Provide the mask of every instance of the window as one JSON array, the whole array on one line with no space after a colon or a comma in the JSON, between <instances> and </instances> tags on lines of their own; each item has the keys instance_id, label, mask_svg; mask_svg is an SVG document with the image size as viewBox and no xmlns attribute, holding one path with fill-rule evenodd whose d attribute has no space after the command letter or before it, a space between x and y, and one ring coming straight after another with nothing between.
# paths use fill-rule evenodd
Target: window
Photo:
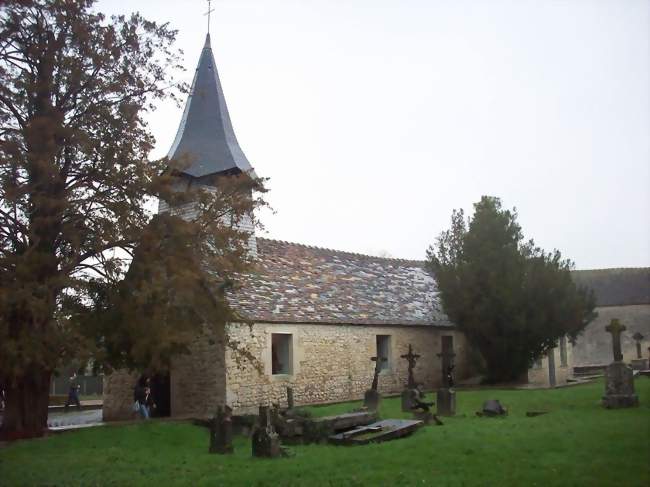
<instances>
[{"instance_id":1,"label":"window","mask_svg":"<svg viewBox=\"0 0 650 487\"><path fill-rule=\"evenodd\" d=\"M566 337L562 336L559 341L560 355L560 366L563 367L567 367L567 348Z\"/></svg>"},{"instance_id":2,"label":"window","mask_svg":"<svg viewBox=\"0 0 650 487\"><path fill-rule=\"evenodd\" d=\"M272 357L272 375L288 375L292 374L292 334L272 334L272 348L271 353Z\"/></svg>"},{"instance_id":3,"label":"window","mask_svg":"<svg viewBox=\"0 0 650 487\"><path fill-rule=\"evenodd\" d=\"M390 370L390 353L391 349L390 336L388 335L377 335L376 338L377 358L382 359L386 359L380 361L379 371L383 371L386 370Z\"/></svg>"},{"instance_id":4,"label":"window","mask_svg":"<svg viewBox=\"0 0 650 487\"><path fill-rule=\"evenodd\" d=\"M536 359L533 365L533 368L536 369L541 369L542 367L542 359L541 357L537 359Z\"/></svg>"}]
</instances>

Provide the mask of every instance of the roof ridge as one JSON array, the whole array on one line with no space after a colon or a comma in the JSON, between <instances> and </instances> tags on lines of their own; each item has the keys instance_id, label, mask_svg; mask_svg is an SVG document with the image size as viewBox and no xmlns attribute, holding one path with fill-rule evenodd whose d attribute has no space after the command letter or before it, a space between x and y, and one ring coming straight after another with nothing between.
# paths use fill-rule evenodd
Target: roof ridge
<instances>
[{"instance_id":1,"label":"roof ridge","mask_svg":"<svg viewBox=\"0 0 650 487\"><path fill-rule=\"evenodd\" d=\"M383 257L353 252L322 247L300 243L277 239L273 239L264 237L257 237L258 240L264 240L277 243L309 249L334 254L342 254L359 258L373 260L385 261L401 263L407 263L411 264L424 265L425 261L423 260L408 259L389 257Z\"/></svg>"},{"instance_id":2,"label":"roof ridge","mask_svg":"<svg viewBox=\"0 0 650 487\"><path fill-rule=\"evenodd\" d=\"M638 271L646 270L650 270L650 267L644 266L632 266L628 267L618 267L602 268L580 269L575 269L570 272L583 272L604 271L628 270L640 270Z\"/></svg>"}]
</instances>

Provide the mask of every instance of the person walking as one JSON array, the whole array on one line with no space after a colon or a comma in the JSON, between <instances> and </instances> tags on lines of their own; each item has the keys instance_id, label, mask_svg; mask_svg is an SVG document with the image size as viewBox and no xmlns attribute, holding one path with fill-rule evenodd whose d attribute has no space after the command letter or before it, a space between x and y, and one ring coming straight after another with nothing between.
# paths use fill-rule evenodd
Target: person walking
<instances>
[{"instance_id":1,"label":"person walking","mask_svg":"<svg viewBox=\"0 0 650 487\"><path fill-rule=\"evenodd\" d=\"M134 389L134 410L138 413L141 418L146 420L150 418L152 410L156 407L149 385L149 380L142 377L138 381Z\"/></svg>"},{"instance_id":2,"label":"person walking","mask_svg":"<svg viewBox=\"0 0 650 487\"><path fill-rule=\"evenodd\" d=\"M76 404L78 410L81 410L81 406L79 398L79 393L80 385L76 373L73 373L69 380L69 384L68 397L64 407L64 412L68 412L68 409L71 404Z\"/></svg>"}]
</instances>

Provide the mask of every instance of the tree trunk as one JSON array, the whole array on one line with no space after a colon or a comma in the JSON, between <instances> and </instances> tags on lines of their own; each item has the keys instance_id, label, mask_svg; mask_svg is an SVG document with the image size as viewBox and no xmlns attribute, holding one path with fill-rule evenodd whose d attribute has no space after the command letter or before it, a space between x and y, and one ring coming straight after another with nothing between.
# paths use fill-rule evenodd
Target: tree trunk
<instances>
[{"instance_id":1,"label":"tree trunk","mask_svg":"<svg viewBox=\"0 0 650 487\"><path fill-rule=\"evenodd\" d=\"M33 365L19 381L6 383L6 403L0 430L0 439L7 440L12 440L37 437L43 436L47 428L47 422L51 373Z\"/></svg>"}]
</instances>

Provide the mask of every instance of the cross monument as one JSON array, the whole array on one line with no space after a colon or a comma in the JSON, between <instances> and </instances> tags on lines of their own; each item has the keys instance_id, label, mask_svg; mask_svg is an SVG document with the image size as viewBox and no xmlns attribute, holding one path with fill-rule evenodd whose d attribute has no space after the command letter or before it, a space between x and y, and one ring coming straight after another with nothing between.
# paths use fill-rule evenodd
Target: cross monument
<instances>
[{"instance_id":1,"label":"cross monument","mask_svg":"<svg viewBox=\"0 0 650 487\"><path fill-rule=\"evenodd\" d=\"M615 362L621 362L623 359L621 344L621 336L622 332L626 330L626 327L620 323L619 319L612 319L609 325L605 327L606 331L612 334L612 340L614 359Z\"/></svg>"}]
</instances>

